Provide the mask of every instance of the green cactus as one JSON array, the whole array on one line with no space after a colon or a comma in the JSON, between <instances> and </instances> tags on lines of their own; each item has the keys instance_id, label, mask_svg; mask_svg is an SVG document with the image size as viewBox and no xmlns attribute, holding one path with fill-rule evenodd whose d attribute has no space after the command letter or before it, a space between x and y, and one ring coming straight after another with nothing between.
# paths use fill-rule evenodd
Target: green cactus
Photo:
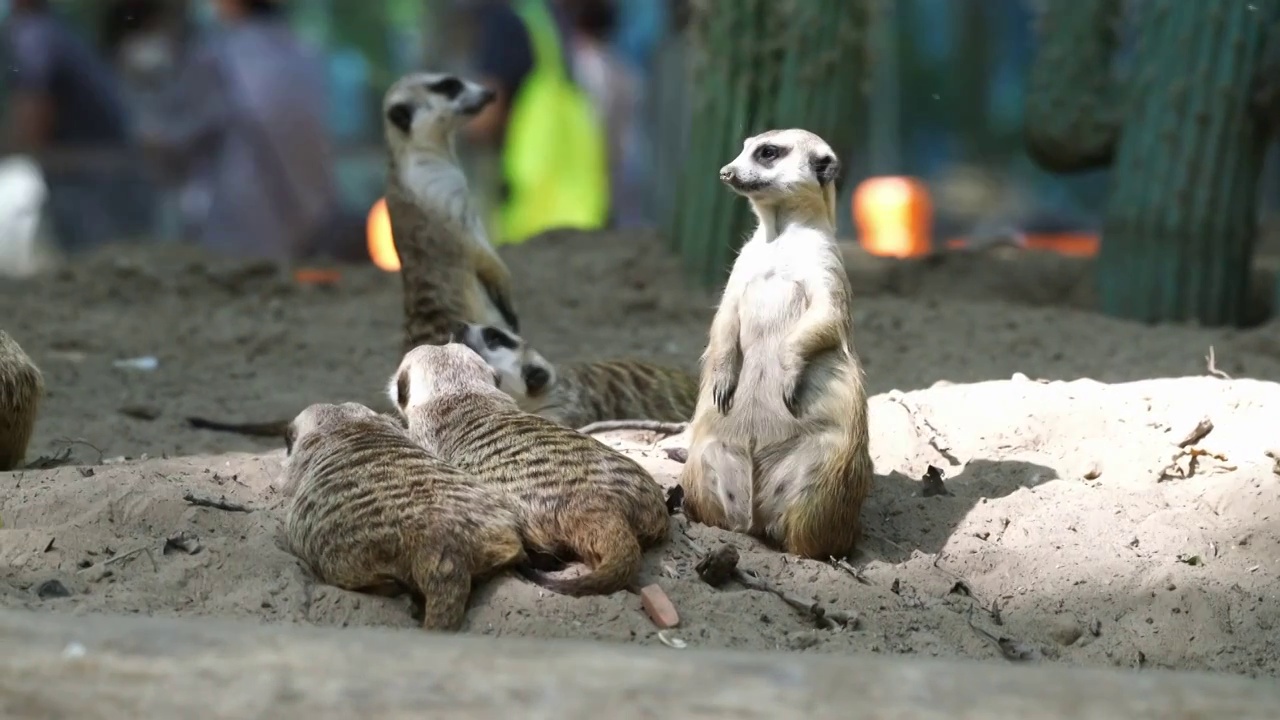
<instances>
[{"instance_id":1,"label":"green cactus","mask_svg":"<svg viewBox=\"0 0 1280 720\"><path fill-rule=\"evenodd\" d=\"M844 159L854 145L856 125L853 120L864 96L866 0L736 0L732 2L701 0L692 7L690 61L691 76L687 150L677 177L677 193L666 221L669 238L682 256L691 278L706 287L721 283L750 227L748 208L719 183L717 170L739 153L744 138L771 128L803 127L825 138Z\"/></svg>"},{"instance_id":2,"label":"green cactus","mask_svg":"<svg viewBox=\"0 0 1280 720\"><path fill-rule=\"evenodd\" d=\"M1118 79L1111 70L1120 19L1120 0L1046 0L1040 49L1029 77L1025 134L1030 154L1043 168L1060 173L1110 166L1110 191L1097 270L1100 309L1108 315L1149 322L1194 320L1206 325L1242 324L1247 318L1247 295L1257 218L1257 188L1268 133L1254 108L1256 81L1269 31L1280 12L1280 0L1224 0L1216 2L1145 0L1139 8L1138 43L1128 76Z\"/></svg>"}]
</instances>

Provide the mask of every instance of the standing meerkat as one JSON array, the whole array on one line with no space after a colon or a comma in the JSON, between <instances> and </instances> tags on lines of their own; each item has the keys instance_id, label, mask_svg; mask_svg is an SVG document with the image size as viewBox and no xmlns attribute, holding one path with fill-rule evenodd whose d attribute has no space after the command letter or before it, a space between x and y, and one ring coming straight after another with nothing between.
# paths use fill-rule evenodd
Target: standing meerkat
<instances>
[{"instance_id":1,"label":"standing meerkat","mask_svg":"<svg viewBox=\"0 0 1280 720\"><path fill-rule=\"evenodd\" d=\"M385 197L394 241L401 263L405 318L405 351L421 344L443 344L449 341L451 327L458 321L500 326L518 332L518 320L513 304L510 272L489 241L487 230L470 193L466 177L460 167L454 147L456 130L495 99L493 92L479 84L446 74L414 72L399 79L386 92L383 102L384 132L389 158Z\"/></svg>"},{"instance_id":2,"label":"standing meerkat","mask_svg":"<svg viewBox=\"0 0 1280 720\"><path fill-rule=\"evenodd\" d=\"M406 353L387 391L407 421L409 435L428 450L513 499L522 523L524 544L533 554L583 562L589 571L576 577L551 575L540 569L526 569L525 574L543 587L568 595L609 594L632 586L645 550L667 538L669 521L662 488L638 463L590 437L521 410L497 385L497 374L479 355L460 343L438 346L422 345Z\"/></svg>"},{"instance_id":3,"label":"standing meerkat","mask_svg":"<svg viewBox=\"0 0 1280 720\"><path fill-rule=\"evenodd\" d=\"M631 359L621 359L565 364L557 368L520 336L497 327L474 324L461 324L454 330L454 339L475 351L498 375L498 387L515 400L520 409L569 428L602 427L626 429L620 426L671 432L692 417L698 394L698 380L694 375L678 369Z\"/></svg>"},{"instance_id":4,"label":"standing meerkat","mask_svg":"<svg viewBox=\"0 0 1280 720\"><path fill-rule=\"evenodd\" d=\"M19 467L25 456L35 424L41 398L44 392L42 373L16 341L7 333L0 329L0 471L8 471Z\"/></svg>"},{"instance_id":5,"label":"standing meerkat","mask_svg":"<svg viewBox=\"0 0 1280 720\"><path fill-rule=\"evenodd\" d=\"M852 551L861 533L860 510L873 482L863 370L853 347L849 283L835 242L837 158L825 140L803 129L773 130L747 139L739 156L719 171L722 182L750 201L759 226L737 255L709 332L709 342L702 358L701 390L691 427L688 458L681 475L685 512L690 519L763 538L792 553L811 558L843 557Z\"/></svg>"},{"instance_id":6,"label":"standing meerkat","mask_svg":"<svg viewBox=\"0 0 1280 720\"><path fill-rule=\"evenodd\" d=\"M473 580L527 560L511 502L481 485L476 478L441 461L409 438L395 421L357 403L314 404L300 412L286 431L283 494L290 497L285 532L290 551L304 561L321 581L345 589L387 596L409 589L424 606L423 629L455 631L463 624Z\"/></svg>"}]
</instances>

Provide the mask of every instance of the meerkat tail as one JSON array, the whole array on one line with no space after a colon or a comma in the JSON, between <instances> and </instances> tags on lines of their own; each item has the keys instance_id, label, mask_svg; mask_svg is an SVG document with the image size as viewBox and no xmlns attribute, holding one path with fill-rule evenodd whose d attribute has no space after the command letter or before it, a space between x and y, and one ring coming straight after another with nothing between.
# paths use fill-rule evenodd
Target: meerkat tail
<instances>
[{"instance_id":1,"label":"meerkat tail","mask_svg":"<svg viewBox=\"0 0 1280 720\"><path fill-rule=\"evenodd\" d=\"M632 583L641 563L643 552L638 540L626 519L616 512L583 513L581 523L572 525L574 536L567 545L590 570L585 574L569 578L560 577L538 569L527 563L516 567L519 573L537 585L557 593L571 596L606 595L627 589Z\"/></svg>"},{"instance_id":2,"label":"meerkat tail","mask_svg":"<svg viewBox=\"0 0 1280 720\"><path fill-rule=\"evenodd\" d=\"M495 252L491 251L480 255L476 260L476 272L489 297L513 333L519 333L519 320L510 294L511 280L509 271Z\"/></svg>"},{"instance_id":3,"label":"meerkat tail","mask_svg":"<svg viewBox=\"0 0 1280 720\"><path fill-rule=\"evenodd\" d=\"M199 417L186 417L189 426L193 428L235 433L260 437L283 437L291 420L281 420L265 422L249 423L230 423L211 420Z\"/></svg>"},{"instance_id":4,"label":"meerkat tail","mask_svg":"<svg viewBox=\"0 0 1280 720\"><path fill-rule=\"evenodd\" d=\"M643 419L633 419L629 420L610 420L593 422L578 429L580 433L588 435L619 430L631 430L650 431L667 435L674 435L684 432L688 426L688 422L667 422Z\"/></svg>"},{"instance_id":5,"label":"meerkat tail","mask_svg":"<svg viewBox=\"0 0 1280 720\"><path fill-rule=\"evenodd\" d=\"M455 631L460 629L464 622L472 584L470 572L460 558L440 548L421 548L412 562L411 571L415 590L421 594L423 605L423 615L422 626L423 630Z\"/></svg>"}]
</instances>

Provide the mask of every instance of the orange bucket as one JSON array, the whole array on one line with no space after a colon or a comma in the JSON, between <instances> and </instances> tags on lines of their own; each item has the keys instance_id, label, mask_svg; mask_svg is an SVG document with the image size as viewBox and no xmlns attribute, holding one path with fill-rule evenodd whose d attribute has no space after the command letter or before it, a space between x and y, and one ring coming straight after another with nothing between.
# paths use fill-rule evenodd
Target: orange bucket
<instances>
[{"instance_id":1,"label":"orange bucket","mask_svg":"<svg viewBox=\"0 0 1280 720\"><path fill-rule=\"evenodd\" d=\"M863 248L874 255L904 258L926 255L931 251L932 205L930 194L924 183L912 177L884 176L867 179L858 185L852 199L852 214Z\"/></svg>"}]
</instances>

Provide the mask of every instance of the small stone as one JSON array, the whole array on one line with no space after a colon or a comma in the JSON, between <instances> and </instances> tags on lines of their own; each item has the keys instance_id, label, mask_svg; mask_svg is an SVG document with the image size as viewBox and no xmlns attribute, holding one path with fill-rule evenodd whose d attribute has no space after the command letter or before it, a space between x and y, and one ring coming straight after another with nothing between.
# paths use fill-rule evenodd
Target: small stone
<instances>
[{"instance_id":1,"label":"small stone","mask_svg":"<svg viewBox=\"0 0 1280 720\"><path fill-rule=\"evenodd\" d=\"M70 590L59 580L53 579L44 582L37 588L36 593L40 599L44 599L68 597L71 595Z\"/></svg>"},{"instance_id":2,"label":"small stone","mask_svg":"<svg viewBox=\"0 0 1280 720\"><path fill-rule=\"evenodd\" d=\"M1084 471L1083 476L1085 479L1092 480L1097 479L1102 473L1102 467L1100 462L1096 461L1091 461Z\"/></svg>"},{"instance_id":3,"label":"small stone","mask_svg":"<svg viewBox=\"0 0 1280 720\"><path fill-rule=\"evenodd\" d=\"M696 564L695 571L702 580L713 587L718 587L732 578L737 567L739 555L735 547L728 544L723 544L711 551Z\"/></svg>"}]
</instances>

